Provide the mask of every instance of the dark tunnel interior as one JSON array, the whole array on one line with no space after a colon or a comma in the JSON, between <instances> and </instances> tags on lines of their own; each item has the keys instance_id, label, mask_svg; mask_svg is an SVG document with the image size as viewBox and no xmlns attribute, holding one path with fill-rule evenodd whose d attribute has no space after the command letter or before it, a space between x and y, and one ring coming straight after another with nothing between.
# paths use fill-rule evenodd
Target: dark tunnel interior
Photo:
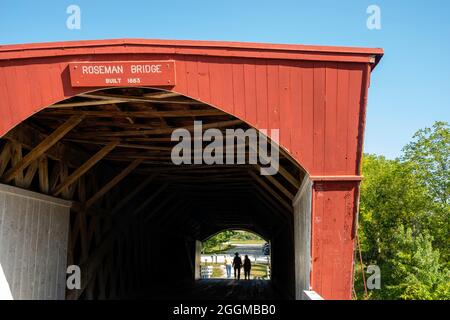
<instances>
[{"instance_id":1,"label":"dark tunnel interior","mask_svg":"<svg viewBox=\"0 0 450 320\"><path fill-rule=\"evenodd\" d=\"M205 104L174 93L145 88L129 88L104 90L71 98L41 111L17 127L0 142L3 146L20 138L29 141L42 135L48 135L72 117L82 117L82 121L61 139L56 151L46 153L49 188L43 188L42 178L37 176L25 187L38 192L51 193L54 186L65 177L75 175L81 164L104 151L101 158L73 183L64 187L57 196L73 201L71 216L68 255L68 263L81 266L84 285L80 291L67 293L67 299L126 299L221 298L226 290L218 282L212 282L206 286L196 279L197 243L224 229L237 229L252 230L271 242L271 267L270 294L241 292L231 298L263 298L294 299L294 230L292 200L306 174L284 150L280 150L280 171L274 176L260 176L258 164L175 165L171 161L171 150L175 143L170 137L175 128L189 128L196 121L202 121L204 127L217 128L222 132L231 128L250 128L247 124L232 116ZM31 147L24 143L24 154Z\"/></svg>"}]
</instances>

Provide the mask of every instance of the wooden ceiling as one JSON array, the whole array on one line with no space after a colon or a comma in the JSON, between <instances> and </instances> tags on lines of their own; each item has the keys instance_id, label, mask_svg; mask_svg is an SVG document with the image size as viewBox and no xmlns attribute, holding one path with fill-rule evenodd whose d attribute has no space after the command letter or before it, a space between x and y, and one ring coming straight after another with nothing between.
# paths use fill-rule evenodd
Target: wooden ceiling
<instances>
[{"instance_id":1,"label":"wooden ceiling","mask_svg":"<svg viewBox=\"0 0 450 320\"><path fill-rule=\"evenodd\" d=\"M30 118L16 130L8 134L5 138L14 141L20 140L26 149L29 144L29 151L20 162L6 172L3 178L6 182L17 178L17 174L43 153L50 159L67 161L68 172L62 175L59 183L55 182L50 194L67 197L68 191L76 185L81 177L98 163L109 168L110 176L103 178L103 187L98 187L80 207L87 208L101 204L99 200L121 183L125 177L138 182L149 176L153 177L153 185L165 186L162 197L173 197L160 206L167 212L176 203L184 208L190 208L190 212L200 221L207 220L201 210L210 211L215 207L228 208L229 215L240 211L232 209L247 206L276 212L282 217L292 210L291 202L300 186L304 173L289 155L280 149L280 166L278 174L271 176L259 175L259 165L246 164L214 165L173 165L171 158L172 148L179 142L171 141L171 135L174 129L185 128L192 132L194 120L202 120L204 131L208 128L218 128L225 134L225 130L231 128L245 129L250 127L241 120L201 102L169 92L138 88L100 90L75 97L49 107ZM227 215L215 215L211 230L228 224ZM247 220L252 222L255 218L251 213ZM247 148L247 154L254 151ZM240 217L246 212L241 210Z\"/></svg>"},{"instance_id":2,"label":"wooden ceiling","mask_svg":"<svg viewBox=\"0 0 450 320\"><path fill-rule=\"evenodd\" d=\"M170 157L172 148L177 142L171 141L171 134L175 128L185 128L192 131L194 120L202 120L203 129L216 128L223 130L230 128L248 128L247 124L232 116L195 100L174 93L138 88L129 89L111 89L78 96L54 105L35 115L28 122L45 134L50 134L72 117L82 117L82 121L63 137L61 142L75 145L90 154L94 154L109 144L117 144L102 159L115 167L124 167L138 158L142 161L133 173L144 174L159 172L161 179L172 181L181 187L186 187L206 181L215 182L222 186L227 185L234 188L240 185L268 183L277 190L288 201L298 190L303 173L291 158L282 150L280 157L281 173L276 176L255 176L259 167L250 165L187 165L177 166L173 165Z\"/></svg>"}]
</instances>

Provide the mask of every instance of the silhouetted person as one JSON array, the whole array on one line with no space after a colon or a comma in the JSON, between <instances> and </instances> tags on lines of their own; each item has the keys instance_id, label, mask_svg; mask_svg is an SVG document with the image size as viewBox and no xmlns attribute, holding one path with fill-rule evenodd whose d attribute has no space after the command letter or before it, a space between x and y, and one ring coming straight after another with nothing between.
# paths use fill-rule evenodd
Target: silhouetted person
<instances>
[{"instance_id":1,"label":"silhouetted person","mask_svg":"<svg viewBox=\"0 0 450 320\"><path fill-rule=\"evenodd\" d=\"M233 260L234 274L234 278L239 280L240 278L240 272L242 265L242 261L240 257L238 252L236 252Z\"/></svg>"},{"instance_id":2,"label":"silhouetted person","mask_svg":"<svg viewBox=\"0 0 450 320\"><path fill-rule=\"evenodd\" d=\"M245 255L244 264L243 262L244 271L244 275L245 279L250 280L251 262L247 255Z\"/></svg>"}]
</instances>

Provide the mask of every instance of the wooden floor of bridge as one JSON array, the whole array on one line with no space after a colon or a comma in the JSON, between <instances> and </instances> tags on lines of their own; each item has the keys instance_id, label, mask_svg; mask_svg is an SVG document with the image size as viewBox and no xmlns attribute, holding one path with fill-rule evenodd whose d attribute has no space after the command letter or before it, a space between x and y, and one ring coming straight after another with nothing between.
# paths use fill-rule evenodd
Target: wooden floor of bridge
<instances>
[{"instance_id":1,"label":"wooden floor of bridge","mask_svg":"<svg viewBox=\"0 0 450 320\"><path fill-rule=\"evenodd\" d=\"M162 287L156 290L152 290L152 294L142 294L137 298L160 300L174 300L178 299L197 300L263 300L284 299L274 287L271 281L263 280L238 280L216 279L202 279L194 283L177 286L170 286Z\"/></svg>"}]
</instances>

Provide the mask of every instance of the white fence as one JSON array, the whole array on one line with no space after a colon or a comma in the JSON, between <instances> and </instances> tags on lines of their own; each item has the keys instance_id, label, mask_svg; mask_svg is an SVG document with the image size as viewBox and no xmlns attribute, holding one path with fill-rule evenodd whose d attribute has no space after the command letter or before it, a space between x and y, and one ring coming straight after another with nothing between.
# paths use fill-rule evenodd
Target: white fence
<instances>
[{"instance_id":1,"label":"white fence","mask_svg":"<svg viewBox=\"0 0 450 320\"><path fill-rule=\"evenodd\" d=\"M225 261L225 257L229 257L230 259L234 259L234 255L227 255L221 254L213 255L215 254L210 255L206 254L202 254L201 257L201 262L206 263L224 263ZM269 256L261 255L248 255L248 256L252 263L257 263L268 264L269 262Z\"/></svg>"},{"instance_id":2,"label":"white fence","mask_svg":"<svg viewBox=\"0 0 450 320\"><path fill-rule=\"evenodd\" d=\"M203 279L207 279L212 277L213 270L213 266L201 266L201 278Z\"/></svg>"}]
</instances>

